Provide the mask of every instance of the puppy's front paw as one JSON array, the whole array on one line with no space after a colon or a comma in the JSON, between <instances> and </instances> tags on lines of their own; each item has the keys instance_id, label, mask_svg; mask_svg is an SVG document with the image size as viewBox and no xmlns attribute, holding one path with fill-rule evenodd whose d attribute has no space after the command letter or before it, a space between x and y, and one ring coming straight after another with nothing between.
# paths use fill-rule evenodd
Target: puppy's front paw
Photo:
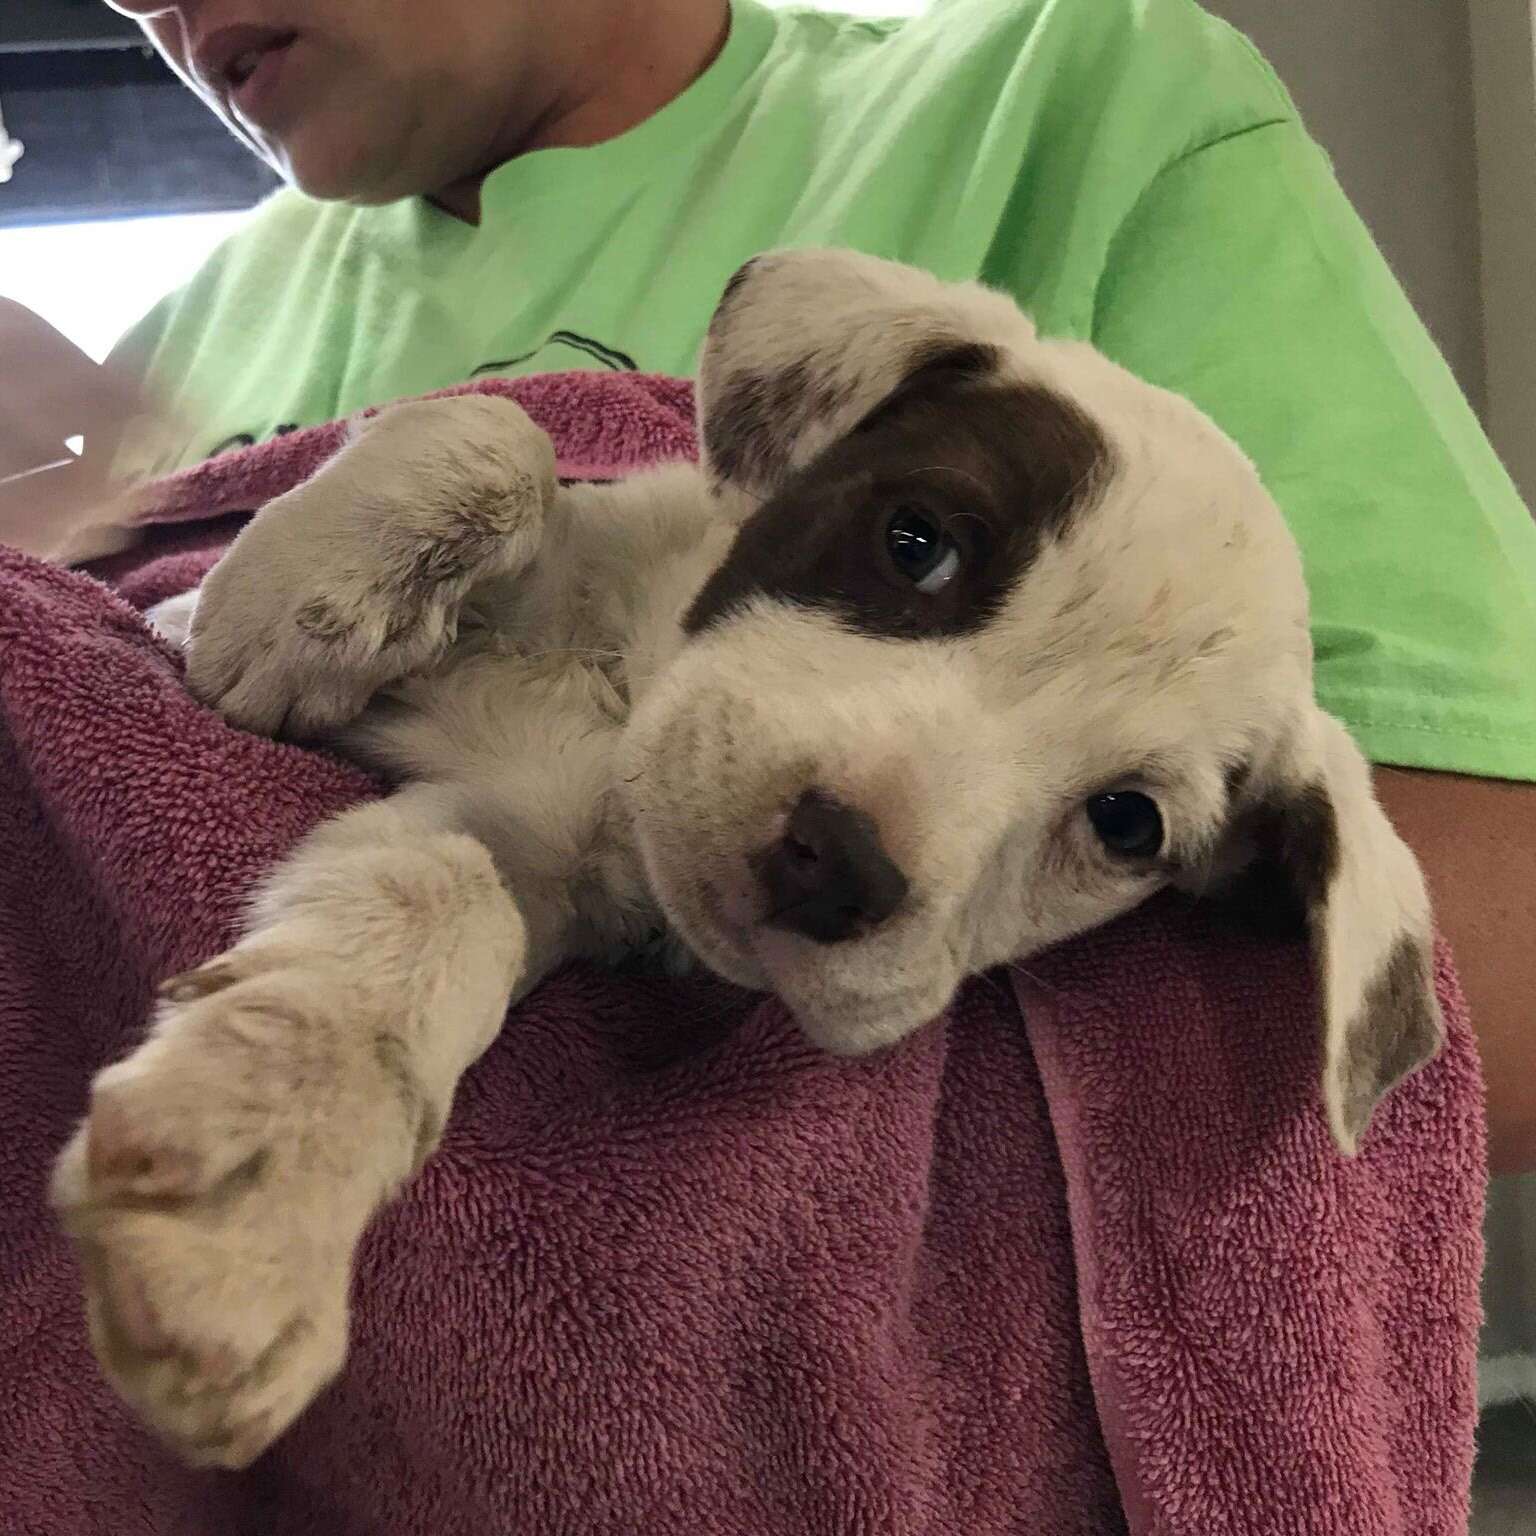
<instances>
[{"instance_id":1,"label":"puppy's front paw","mask_svg":"<svg viewBox=\"0 0 1536 1536\"><path fill-rule=\"evenodd\" d=\"M55 1170L52 1196L82 1260L90 1335L101 1365L119 1392L176 1451L193 1464L240 1468L262 1453L339 1370L345 1355L349 1277L354 1246L378 1192L327 1118L351 1113L325 1023L313 1017L315 987L301 976L259 971L235 953L167 986L160 1030L135 1056L99 1075L89 1115Z\"/></svg>"},{"instance_id":2,"label":"puppy's front paw","mask_svg":"<svg viewBox=\"0 0 1536 1536\"><path fill-rule=\"evenodd\" d=\"M189 629L187 679L193 692L235 724L258 733L312 737L355 718L380 688L433 664L453 641L461 604L477 581L520 573L533 558L542 538L544 511L556 487L554 454L548 438L510 400L467 396L397 405L362 424L348 444L311 479L263 507L204 581Z\"/></svg>"},{"instance_id":3,"label":"puppy's front paw","mask_svg":"<svg viewBox=\"0 0 1536 1536\"><path fill-rule=\"evenodd\" d=\"M454 641L458 591L446 586L419 589L412 601L384 589L360 590L345 578L319 574L315 591L284 585L276 572L237 549L211 574L184 642L190 691L237 727L265 735L309 739L357 718L380 687L432 665Z\"/></svg>"}]
</instances>

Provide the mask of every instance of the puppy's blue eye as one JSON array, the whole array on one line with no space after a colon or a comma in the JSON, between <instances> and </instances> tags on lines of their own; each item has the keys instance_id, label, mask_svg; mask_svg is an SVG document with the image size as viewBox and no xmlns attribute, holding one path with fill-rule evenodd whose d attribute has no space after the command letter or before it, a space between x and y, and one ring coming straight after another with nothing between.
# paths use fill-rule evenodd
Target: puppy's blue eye
<instances>
[{"instance_id":1,"label":"puppy's blue eye","mask_svg":"<svg viewBox=\"0 0 1536 1536\"><path fill-rule=\"evenodd\" d=\"M1095 795L1086 803L1086 813L1099 839L1110 852L1123 857L1148 858L1155 856L1161 849L1164 837L1163 821L1158 806L1150 797L1134 790Z\"/></svg>"},{"instance_id":2,"label":"puppy's blue eye","mask_svg":"<svg viewBox=\"0 0 1536 1536\"><path fill-rule=\"evenodd\" d=\"M925 509L904 505L896 508L887 519L885 533L886 548L897 571L925 595L936 593L951 581L960 569L960 551L955 541L942 531L936 520Z\"/></svg>"}]
</instances>

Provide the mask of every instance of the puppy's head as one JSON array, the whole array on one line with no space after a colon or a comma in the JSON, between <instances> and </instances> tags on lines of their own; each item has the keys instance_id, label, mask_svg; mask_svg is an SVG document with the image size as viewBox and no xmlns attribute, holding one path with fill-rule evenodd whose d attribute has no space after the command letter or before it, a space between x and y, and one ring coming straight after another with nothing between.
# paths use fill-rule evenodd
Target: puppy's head
<instances>
[{"instance_id":1,"label":"puppy's head","mask_svg":"<svg viewBox=\"0 0 1536 1536\"><path fill-rule=\"evenodd\" d=\"M1097 926L1171 884L1212 891L1236 880L1293 906L1309 925L1321 983L1324 1097L1335 1139L1351 1152L1381 1094L1435 1051L1441 1029L1430 979L1428 906L1418 868L1373 799L1368 768L1344 731L1314 705L1306 597L1298 557L1280 514L1242 454L1187 402L1135 379L1083 344L1042 340L1005 297L850 253L799 252L760 257L734 278L714 318L701 366L700 405L705 464L723 508L741 522L733 547L686 613L682 652L639 702L628 733L625 781L649 875L672 920L702 959L729 978L779 992L814 1041L853 1054L895 1041L945 1008L963 976Z\"/></svg>"}]
</instances>

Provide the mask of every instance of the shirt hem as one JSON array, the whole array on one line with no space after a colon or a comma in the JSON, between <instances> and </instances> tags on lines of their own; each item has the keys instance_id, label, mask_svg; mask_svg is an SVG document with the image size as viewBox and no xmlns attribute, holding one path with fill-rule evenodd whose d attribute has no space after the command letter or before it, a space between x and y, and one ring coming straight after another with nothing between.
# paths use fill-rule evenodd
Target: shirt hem
<instances>
[{"instance_id":1,"label":"shirt hem","mask_svg":"<svg viewBox=\"0 0 1536 1536\"><path fill-rule=\"evenodd\" d=\"M1344 706L1322 699L1320 704L1344 723L1368 759L1377 765L1461 774L1472 777L1536 783L1536 727L1485 732L1439 723L1368 720Z\"/></svg>"}]
</instances>

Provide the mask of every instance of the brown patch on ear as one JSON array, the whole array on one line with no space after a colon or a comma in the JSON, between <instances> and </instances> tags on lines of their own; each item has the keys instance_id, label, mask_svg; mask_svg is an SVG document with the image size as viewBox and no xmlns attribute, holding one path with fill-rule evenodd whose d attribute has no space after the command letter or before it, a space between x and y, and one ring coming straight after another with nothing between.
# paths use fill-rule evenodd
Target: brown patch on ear
<instances>
[{"instance_id":1,"label":"brown patch on ear","mask_svg":"<svg viewBox=\"0 0 1536 1536\"><path fill-rule=\"evenodd\" d=\"M1234 814L1226 836L1227 862L1236 871L1217 890L1225 913L1245 929L1270 937L1293 937L1305 932L1310 915L1325 905L1328 889L1338 870L1341 856L1337 818L1331 799L1323 785L1314 782L1288 795L1272 795ZM1252 772L1245 766L1228 770L1229 793L1238 794Z\"/></svg>"},{"instance_id":2,"label":"brown patch on ear","mask_svg":"<svg viewBox=\"0 0 1536 1536\"><path fill-rule=\"evenodd\" d=\"M719 480L764 488L776 486L788 475L798 443L809 430L847 411L865 384L831 363L835 360L816 351L774 369L736 371L719 386L702 423L701 436L706 460ZM852 430L863 430L914 393L949 382L980 379L995 372L1001 355L995 346L940 335L913 348L901 383L886 394ZM733 279L710 330L714 332L727 302L748 275L745 267Z\"/></svg>"},{"instance_id":3,"label":"brown patch on ear","mask_svg":"<svg viewBox=\"0 0 1536 1536\"><path fill-rule=\"evenodd\" d=\"M717 303L709 328L712 332L722 316L731 304L753 271L763 260L762 254L750 258L737 268L728 280Z\"/></svg>"},{"instance_id":4,"label":"brown patch on ear","mask_svg":"<svg viewBox=\"0 0 1536 1536\"><path fill-rule=\"evenodd\" d=\"M1367 989L1360 1013L1348 1032L1344 1060L1339 1064L1338 1113L1343 1129L1353 1142L1363 1133L1377 1104L1400 1081L1437 1054L1443 1032L1435 998L1431 954L1425 945L1405 935L1394 947L1384 966Z\"/></svg>"},{"instance_id":5,"label":"brown patch on ear","mask_svg":"<svg viewBox=\"0 0 1536 1536\"><path fill-rule=\"evenodd\" d=\"M829 384L824 372L815 368L808 359L772 371L736 373L721 387L701 427L706 459L720 480L745 484L772 485L787 473L796 439L810 423L844 410L851 400L849 388Z\"/></svg>"},{"instance_id":6,"label":"brown patch on ear","mask_svg":"<svg viewBox=\"0 0 1536 1536\"><path fill-rule=\"evenodd\" d=\"M799 395L813 383L803 360L779 370L740 370L723 382L700 423L700 444L704 461L718 480L749 483L761 477L777 478L787 466L788 438L775 438L775 426L792 410ZM746 283L766 258L762 254L748 259L730 276L712 313L706 332L705 358L716 344Z\"/></svg>"},{"instance_id":7,"label":"brown patch on ear","mask_svg":"<svg viewBox=\"0 0 1536 1536\"><path fill-rule=\"evenodd\" d=\"M1315 780L1292 788L1274 789L1233 816L1219 856L1236 877L1221 889L1220 910L1266 936L1294 938L1309 933L1322 1020L1323 1096L1333 1137L1345 1155L1352 1155L1378 1103L1394 1086L1437 1053L1442 1035L1428 940L1416 921L1393 932L1380 932L1380 924L1409 922L1392 893L1361 882L1361 866L1377 872L1394 852L1404 853L1381 814L1341 827L1339 811L1325 782ZM1252 773L1237 768L1228 773L1229 792L1238 797L1253 783ZM1362 966L1361 950L1384 957L1374 975ZM1417 875L1408 859L1402 878Z\"/></svg>"},{"instance_id":8,"label":"brown patch on ear","mask_svg":"<svg viewBox=\"0 0 1536 1536\"><path fill-rule=\"evenodd\" d=\"M851 430L853 434L868 432L882 420L925 392L944 389L962 383L978 383L998 373L1002 354L996 346L979 342L960 342L947 337L936 337L914 349L908 363L908 370L903 380L870 410Z\"/></svg>"},{"instance_id":9,"label":"brown patch on ear","mask_svg":"<svg viewBox=\"0 0 1536 1536\"><path fill-rule=\"evenodd\" d=\"M1291 801L1280 818L1281 831L1276 856L1292 882L1298 897L1310 911L1322 906L1339 867L1340 849L1337 816L1331 799L1322 784L1312 783Z\"/></svg>"}]
</instances>

